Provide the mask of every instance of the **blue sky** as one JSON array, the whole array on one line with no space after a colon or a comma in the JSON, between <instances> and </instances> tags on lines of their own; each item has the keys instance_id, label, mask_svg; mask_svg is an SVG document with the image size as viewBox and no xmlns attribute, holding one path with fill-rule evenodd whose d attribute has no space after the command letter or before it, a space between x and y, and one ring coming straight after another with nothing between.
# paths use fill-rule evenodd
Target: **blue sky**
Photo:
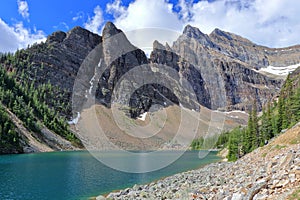
<instances>
[{"instance_id":1,"label":"blue sky","mask_svg":"<svg viewBox=\"0 0 300 200\"><path fill-rule=\"evenodd\" d=\"M53 32L57 30L61 30L66 31L71 28L77 25L82 26L87 20L89 16L92 17L94 9L98 4L103 9L109 1L93 0L31 0L27 0L29 17L28 16L29 21L23 18L18 12L18 5L17 0L1 0L0 15L1 19L10 25L12 25L18 21L22 21L26 27L34 28L35 27L42 30L47 34L51 34ZM110 14L104 13L107 20L114 20ZM82 15L80 16L84 17L76 21L72 19L77 16Z\"/></svg>"},{"instance_id":2,"label":"blue sky","mask_svg":"<svg viewBox=\"0 0 300 200\"><path fill-rule=\"evenodd\" d=\"M203 32L209 34L215 27L241 35L259 44L274 47L281 47L298 44L300 43L300 0L217 0L213 1L201 0L130 0L19 0L1 0L0 13L0 52L9 51L15 51L16 49L25 47L29 44L45 40L46 36L57 30L67 31L73 27L78 25L86 28L93 32L100 34L103 27L106 21L113 21L120 28L125 31L152 27L165 28L180 32L182 31L185 25L190 24L197 27Z\"/></svg>"}]
</instances>

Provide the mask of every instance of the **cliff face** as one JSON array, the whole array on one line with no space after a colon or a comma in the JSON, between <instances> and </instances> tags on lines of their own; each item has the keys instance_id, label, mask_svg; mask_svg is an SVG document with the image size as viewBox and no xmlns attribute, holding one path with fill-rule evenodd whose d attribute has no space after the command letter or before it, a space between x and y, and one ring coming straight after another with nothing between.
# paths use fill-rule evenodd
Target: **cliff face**
<instances>
[{"instance_id":1,"label":"cliff face","mask_svg":"<svg viewBox=\"0 0 300 200\"><path fill-rule=\"evenodd\" d=\"M264 46L258 45L246 39L232 33L227 32L217 29L216 29L208 36L215 45L215 49L221 53L234 59L237 59L248 64L257 69L270 65L279 67L291 65L299 63L300 55L300 45L284 48L269 48Z\"/></svg>"},{"instance_id":2,"label":"cliff face","mask_svg":"<svg viewBox=\"0 0 300 200\"><path fill-rule=\"evenodd\" d=\"M47 37L47 41L44 43L28 49L28 54L32 53L31 62L33 66L39 68L43 65L43 69L39 70L37 75L33 77L36 81L41 82L46 82L49 80L51 84L58 85L63 89L70 91L73 89L73 83L76 76L78 70L81 64L90 51L96 47L102 40L101 36L92 33L80 27L75 27L67 33L61 32L56 32Z\"/></svg>"},{"instance_id":3,"label":"cliff face","mask_svg":"<svg viewBox=\"0 0 300 200\"><path fill-rule=\"evenodd\" d=\"M98 83L98 88L96 92L97 99L105 105L110 107L111 103L111 97L116 85L123 75L127 73L130 70L136 67L148 63L147 58L144 52L132 45L127 39L124 33L120 30L116 28L114 24L110 23L107 23L103 30L103 41L100 45L101 50L103 53L102 55L100 51L100 57L103 61L103 65L104 65L106 69L101 76ZM122 95L121 93L118 95Z\"/></svg>"},{"instance_id":4,"label":"cliff face","mask_svg":"<svg viewBox=\"0 0 300 200\"><path fill-rule=\"evenodd\" d=\"M237 109L246 111L255 98L260 108L277 94L283 81L260 74L257 70L269 65L284 66L300 62L300 46L278 49L273 49L257 45L246 39L231 33L216 29L209 35L204 34L197 28L188 25L184 30L182 35L177 39L171 47L167 43L165 47L156 40L153 44L153 50L149 60L143 51L132 45L123 32L116 28L114 24L108 22L103 30L102 37L76 26L67 33L61 32L56 32L49 36L45 43L36 45L26 50L25 54L30 54L31 67L29 71L37 84L49 82L61 88L62 92L61 99L65 102L70 101L74 82L78 71L83 61L93 49L98 48L97 63L101 58L106 69L97 82L96 96L100 103L109 107L111 103L111 98L114 88L123 75L138 66L144 65L145 69L165 73L162 66L167 66L177 72L173 75L180 81L185 80L191 87L196 97L182 94L160 84L146 84L133 92L130 96L119 93L123 97L119 99L130 98L131 116L135 117L149 109L152 103L164 105L171 103L179 104L179 99L184 99L186 95L186 106L197 110L200 104L212 109L229 110ZM87 80L93 79L94 71L88 71ZM140 76L132 76L132 80L140 80ZM68 111L65 115L70 116L71 112L70 105ZM194 97L198 102L191 102ZM160 82L157 78L154 83ZM85 86L86 91L90 86ZM144 74L140 71L139 75Z\"/></svg>"},{"instance_id":5,"label":"cliff face","mask_svg":"<svg viewBox=\"0 0 300 200\"><path fill-rule=\"evenodd\" d=\"M174 43L172 47L154 44L154 50L151 55L150 60L154 63L159 63L168 65L178 70L181 75L186 78L194 88L199 103L211 109L231 110L235 109L242 110L247 110L255 98L260 108L276 94L281 86L282 81L268 77L257 72L256 69L260 68L269 64L270 62L264 54L266 53L260 49L255 48L256 45L245 39L239 36L216 29L210 36L203 34L198 28L187 26L182 34ZM161 50L155 49L155 46L159 46ZM193 67L183 67L188 65Z\"/></svg>"}]
</instances>

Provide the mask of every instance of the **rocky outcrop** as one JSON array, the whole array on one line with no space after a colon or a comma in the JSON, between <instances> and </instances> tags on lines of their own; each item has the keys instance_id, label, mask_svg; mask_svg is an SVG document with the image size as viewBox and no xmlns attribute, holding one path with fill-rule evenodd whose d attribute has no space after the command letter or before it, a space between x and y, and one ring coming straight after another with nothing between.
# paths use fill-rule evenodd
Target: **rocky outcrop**
<instances>
[{"instance_id":1,"label":"rocky outcrop","mask_svg":"<svg viewBox=\"0 0 300 200\"><path fill-rule=\"evenodd\" d=\"M250 65L255 69L259 69L270 65L280 67L291 65L299 63L300 55L299 56L300 50L300 46L295 46L284 48L269 48L264 46L258 45L240 36L236 35L232 33L226 32L219 29L215 29L209 36L209 37L214 44L215 50L221 53L234 59L237 59Z\"/></svg>"},{"instance_id":2,"label":"rocky outcrop","mask_svg":"<svg viewBox=\"0 0 300 200\"><path fill-rule=\"evenodd\" d=\"M225 55L230 57L234 59L237 59L250 65L254 68L258 69L262 67L267 66L270 64L268 59L263 50L262 47L257 45L246 39L234 34L223 31L219 29L215 29L209 36L213 43L216 44L216 50Z\"/></svg>"},{"instance_id":3,"label":"rocky outcrop","mask_svg":"<svg viewBox=\"0 0 300 200\"><path fill-rule=\"evenodd\" d=\"M96 95L99 100L106 105L110 107L111 101L111 97L116 85L122 76L135 67L140 65L147 64L147 58L144 52L132 45L128 40L123 32L115 27L115 25L109 22L105 26L103 30L103 42L101 43L103 51L103 60L106 69L100 78L98 84L98 89ZM124 99L125 97L120 96L119 99ZM128 95L126 94L119 93L119 95Z\"/></svg>"},{"instance_id":4,"label":"rocky outcrop","mask_svg":"<svg viewBox=\"0 0 300 200\"><path fill-rule=\"evenodd\" d=\"M182 38L183 37L185 37L191 39L191 38L194 39L203 46L208 47L214 48L215 46L215 45L211 40L208 35L207 35L203 33L197 28L193 27L189 25L187 25L184 29Z\"/></svg>"},{"instance_id":5,"label":"rocky outcrop","mask_svg":"<svg viewBox=\"0 0 300 200\"><path fill-rule=\"evenodd\" d=\"M26 64L18 66L16 70L21 77L24 72L29 80L25 80L29 85L33 82L36 87L41 86L39 85L49 83L52 85L57 87L56 91L53 95L53 98L62 105L50 105L50 107L60 111L60 113L70 119L72 114L71 102L73 86L78 71L83 61L86 57L102 40L101 36L92 33L80 27L75 27L66 33L59 31L49 35L45 43L36 44L25 50L21 50L18 55ZM61 109L62 106L67 109Z\"/></svg>"},{"instance_id":6,"label":"rocky outcrop","mask_svg":"<svg viewBox=\"0 0 300 200\"><path fill-rule=\"evenodd\" d=\"M30 58L32 63L32 68L37 68L37 74L33 78L38 82L42 82L47 83L49 80L53 85L57 85L64 89L72 91L73 87L73 83L76 76L78 70L81 64L90 51L94 49L101 41L101 37L86 30L80 27L76 27L66 33L60 31L52 34L48 37L45 43L38 45L32 47L28 49L28 54L32 53L32 57Z\"/></svg>"}]
</instances>

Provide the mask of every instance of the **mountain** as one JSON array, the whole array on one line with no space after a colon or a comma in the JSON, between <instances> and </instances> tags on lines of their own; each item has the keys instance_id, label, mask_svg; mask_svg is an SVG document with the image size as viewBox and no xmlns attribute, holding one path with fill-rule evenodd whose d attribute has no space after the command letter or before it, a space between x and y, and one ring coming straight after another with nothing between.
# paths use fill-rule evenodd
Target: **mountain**
<instances>
[{"instance_id":1,"label":"mountain","mask_svg":"<svg viewBox=\"0 0 300 200\"><path fill-rule=\"evenodd\" d=\"M97 105L101 105L101 109L109 112L114 100L121 105L126 104L130 105L125 110L125 114L135 119L141 114L149 111L155 105L171 109L179 109L185 107L190 110L200 111L208 109L211 114L211 110L228 111L238 110L245 111L249 110L253 101L257 101L258 109L277 96L286 76L278 76L260 71L268 66L283 67L300 63L300 46L277 49L270 48L257 45L248 40L237 35L216 29L209 35L203 33L197 28L189 25L185 27L183 33L171 46L161 44L155 40L153 44L153 49L149 59L144 52L130 43L125 34L112 23L108 22L103 29L102 36L92 33L80 27L75 27L66 33L59 31L48 36L46 42L35 44L26 49L18 50L14 55L10 54L1 55L0 64L6 74L22 92L14 95L19 96L24 96L24 103L32 109L32 120L41 124L55 135L60 134L68 140L76 137L76 128L71 124L71 130L65 125L67 121L74 121L73 116L85 109L84 104L89 100L88 95L95 94ZM239 124L245 124L245 120L227 116L226 127L231 128ZM6 104L2 98L2 102L5 112L11 111L24 123L25 118L12 109L13 105ZM145 76L149 78L148 82L139 86L131 83L144 81ZM49 146L48 142L45 138L47 134L42 134L40 142ZM126 74L130 75L127 82L118 83ZM169 137L160 136L159 144L166 142ZM97 74L97 65L102 66L104 70L101 74ZM26 139L21 139L20 146L26 146ZM130 145L125 143L123 147L134 146L136 141L132 141ZM138 74L130 74L135 69L139 69ZM17 128L18 135L26 135L21 131ZM32 130L37 135L41 135L40 131ZM12 89L3 86L3 90L7 91ZM51 114L55 120L50 118L46 114ZM122 135L122 131L116 129L115 131ZM115 88L123 88L114 93ZM184 84L183 90L178 83ZM171 70L167 70L164 66L168 66ZM10 120L13 125L17 121ZM62 150L67 148L59 145ZM25 124L25 129L31 126ZM108 132L114 128L107 128ZM166 74L170 79L166 80ZM115 142L121 142L118 138ZM172 79L176 80L173 84Z\"/></svg>"}]
</instances>

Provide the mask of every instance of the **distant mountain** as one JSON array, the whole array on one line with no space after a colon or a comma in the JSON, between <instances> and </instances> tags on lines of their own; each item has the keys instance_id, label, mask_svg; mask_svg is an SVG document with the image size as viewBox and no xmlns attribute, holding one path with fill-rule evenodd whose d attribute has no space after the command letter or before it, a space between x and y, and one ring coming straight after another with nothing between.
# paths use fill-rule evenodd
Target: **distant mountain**
<instances>
[{"instance_id":1,"label":"distant mountain","mask_svg":"<svg viewBox=\"0 0 300 200\"><path fill-rule=\"evenodd\" d=\"M138 66L145 65L145 69L165 73L161 66L166 65L174 70L174 79L181 80L187 80L195 95L188 92L183 92L176 87L168 88L160 84L149 83L140 87L129 96L130 102L130 107L127 112L133 119L150 110L151 105L158 104L164 107L175 105L182 106L199 111L201 105L210 109L224 111L237 110L248 111L255 98L259 109L278 94L285 78L262 72L261 69L271 65L275 67L283 67L300 63L300 46L277 49L257 45L248 40L237 35L216 29L209 35L204 34L197 27L186 26L182 34L171 46L161 44L155 40L153 44L153 51L148 59L143 51L131 44L124 33L109 21L103 29L102 37L80 27L75 27L66 33L60 31L50 34L46 41L18 51L14 55L8 54L1 55L0 63L1 67L24 91L19 96L27 95L29 99L25 99L25 103L30 105L33 110L33 120L37 121L58 135L57 128L46 118L38 114L39 107L37 101L44 105L51 111L53 116L57 116L57 120L70 121L76 113L72 113L72 106L71 102L73 95L73 87L81 65L88 64L95 66L101 61L104 65L108 64L105 71L96 81L97 86L96 95L97 103L110 108L113 90L123 75ZM91 68L86 71L84 79L87 83L82 85L81 90L87 93L78 94L82 98L72 99L76 101L83 101L91 87L88 81L93 80L96 72ZM125 92L118 93L121 105L123 100L129 97ZM132 77L132 81L141 79L142 72ZM1 100L5 108L16 114L11 107ZM22 139L20 145L26 147L26 139ZM121 85L124 91L130 90L129 86ZM95 56L90 61L86 61L87 56ZM154 83L164 79L160 77L155 78ZM70 140L70 136L66 133L63 137ZM45 138L43 143L49 145ZM91 55L93 51L99 54ZM68 149L62 145L61 149ZM182 98L185 102L179 102ZM85 102L77 102L78 105Z\"/></svg>"}]
</instances>

